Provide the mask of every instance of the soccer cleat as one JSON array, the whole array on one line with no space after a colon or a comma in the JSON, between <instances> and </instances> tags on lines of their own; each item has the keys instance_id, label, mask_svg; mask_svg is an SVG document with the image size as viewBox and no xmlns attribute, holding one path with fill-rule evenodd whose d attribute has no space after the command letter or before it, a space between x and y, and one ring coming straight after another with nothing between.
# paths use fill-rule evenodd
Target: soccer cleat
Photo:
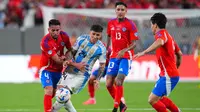
<instances>
[{"instance_id":1,"label":"soccer cleat","mask_svg":"<svg viewBox=\"0 0 200 112\"><path fill-rule=\"evenodd\" d=\"M117 108L113 108L112 112L117 112L118 109Z\"/></svg>"},{"instance_id":2,"label":"soccer cleat","mask_svg":"<svg viewBox=\"0 0 200 112\"><path fill-rule=\"evenodd\" d=\"M125 112L127 108L126 104L122 103L121 101L119 106L120 108L120 112Z\"/></svg>"},{"instance_id":3,"label":"soccer cleat","mask_svg":"<svg viewBox=\"0 0 200 112\"><path fill-rule=\"evenodd\" d=\"M82 104L86 105L92 105L96 104L96 100L93 98L91 98L89 99Z\"/></svg>"}]
</instances>

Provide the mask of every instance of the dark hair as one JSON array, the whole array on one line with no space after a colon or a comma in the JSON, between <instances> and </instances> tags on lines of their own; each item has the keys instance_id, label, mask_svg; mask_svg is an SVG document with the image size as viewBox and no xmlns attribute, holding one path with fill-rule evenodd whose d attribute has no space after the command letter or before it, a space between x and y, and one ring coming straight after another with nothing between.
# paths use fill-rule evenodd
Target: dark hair
<instances>
[{"instance_id":1,"label":"dark hair","mask_svg":"<svg viewBox=\"0 0 200 112\"><path fill-rule=\"evenodd\" d=\"M53 25L60 25L60 24L59 20L55 19L51 19L49 22L49 27Z\"/></svg>"},{"instance_id":2,"label":"dark hair","mask_svg":"<svg viewBox=\"0 0 200 112\"><path fill-rule=\"evenodd\" d=\"M103 31L103 27L99 25L92 25L91 29L89 30L97 32L102 32Z\"/></svg>"},{"instance_id":3,"label":"dark hair","mask_svg":"<svg viewBox=\"0 0 200 112\"><path fill-rule=\"evenodd\" d=\"M127 5L123 2L116 2L115 5L116 8L118 5L122 5L126 7L127 9Z\"/></svg>"},{"instance_id":4,"label":"dark hair","mask_svg":"<svg viewBox=\"0 0 200 112\"><path fill-rule=\"evenodd\" d=\"M165 28L166 27L167 19L165 15L161 13L156 13L151 17L150 21L151 19L152 24L157 24L159 28Z\"/></svg>"}]
</instances>

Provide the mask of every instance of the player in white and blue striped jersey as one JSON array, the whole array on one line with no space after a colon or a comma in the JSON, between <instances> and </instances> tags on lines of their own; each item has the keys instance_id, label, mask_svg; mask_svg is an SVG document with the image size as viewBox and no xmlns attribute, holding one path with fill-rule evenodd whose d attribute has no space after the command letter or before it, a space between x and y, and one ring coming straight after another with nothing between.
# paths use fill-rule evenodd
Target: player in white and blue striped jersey
<instances>
[{"instance_id":1,"label":"player in white and blue striped jersey","mask_svg":"<svg viewBox=\"0 0 200 112\"><path fill-rule=\"evenodd\" d=\"M102 34L103 28L99 25L93 25L90 30L90 31L89 35L81 35L77 40L73 47L74 55L74 61L77 62L83 62L87 64L85 68L80 70L72 66L68 66L65 71L58 85L61 87L65 87L65 88L69 89L72 94L76 94L80 92L85 86L86 85L91 73L92 68L97 59L99 60L100 64L99 72L97 76L99 80L103 74L105 66L106 60L106 49L103 43L99 40L102 36ZM76 111L72 104L70 100L63 104L59 103L56 101L53 106L53 112L54 112L58 111L64 104L65 109L69 111L67 112L76 112Z\"/></svg>"}]
</instances>

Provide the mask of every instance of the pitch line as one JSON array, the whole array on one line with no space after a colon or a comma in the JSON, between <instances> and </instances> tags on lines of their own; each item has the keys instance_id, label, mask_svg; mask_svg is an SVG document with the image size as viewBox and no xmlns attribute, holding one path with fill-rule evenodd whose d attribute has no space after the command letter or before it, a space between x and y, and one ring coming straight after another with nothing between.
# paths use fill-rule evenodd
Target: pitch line
<instances>
[{"instance_id":1,"label":"pitch line","mask_svg":"<svg viewBox=\"0 0 200 112\"><path fill-rule=\"evenodd\" d=\"M0 112L41 112L44 110L40 109L0 109ZM78 112L78 110L81 111L110 111L113 109L108 109L104 108L104 109L99 108L97 109L77 109ZM138 111L151 111L155 109L149 108L129 108L126 110L131 111L129 110ZM183 111L184 110L199 111L200 111L200 108L179 108Z\"/></svg>"}]
</instances>

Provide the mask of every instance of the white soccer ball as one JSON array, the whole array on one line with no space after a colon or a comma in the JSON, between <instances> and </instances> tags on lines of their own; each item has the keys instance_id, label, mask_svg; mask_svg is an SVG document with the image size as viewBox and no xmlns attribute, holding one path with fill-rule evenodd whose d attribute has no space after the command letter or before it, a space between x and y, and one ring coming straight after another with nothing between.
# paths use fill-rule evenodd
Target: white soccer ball
<instances>
[{"instance_id":1,"label":"white soccer ball","mask_svg":"<svg viewBox=\"0 0 200 112\"><path fill-rule=\"evenodd\" d=\"M57 90L56 93L55 97L58 102L60 103L64 103L68 101L70 99L71 95L69 90L65 88L61 88Z\"/></svg>"}]
</instances>

